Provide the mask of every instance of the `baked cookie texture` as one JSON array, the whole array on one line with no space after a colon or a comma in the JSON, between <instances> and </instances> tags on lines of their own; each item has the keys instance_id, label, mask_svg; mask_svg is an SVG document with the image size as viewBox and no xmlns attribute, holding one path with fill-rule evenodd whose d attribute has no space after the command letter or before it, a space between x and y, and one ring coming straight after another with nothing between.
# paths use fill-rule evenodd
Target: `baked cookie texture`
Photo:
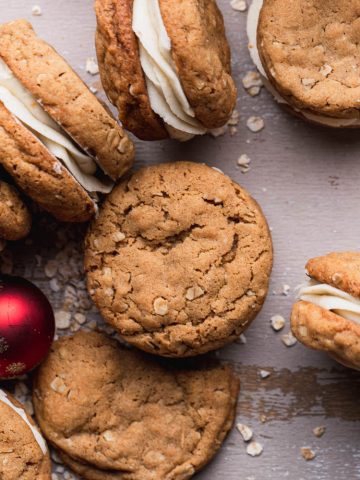
<instances>
[{"instance_id":1,"label":"baked cookie texture","mask_svg":"<svg viewBox=\"0 0 360 480\"><path fill-rule=\"evenodd\" d=\"M160 355L177 357L192 356L218 348L236 339L252 321L261 308L266 297L272 262L272 242L266 221L259 206L246 191L226 176L205 165L185 162L146 167L117 186L105 202L86 239L85 264L89 291L105 320L115 327L126 341L148 352Z\"/></svg>"},{"instance_id":2,"label":"baked cookie texture","mask_svg":"<svg viewBox=\"0 0 360 480\"><path fill-rule=\"evenodd\" d=\"M95 205L93 200L68 171L27 128L22 125L0 102L0 164L13 178L19 187L31 198L47 211L51 213L59 220L70 222L80 222L89 220L95 215Z\"/></svg>"},{"instance_id":3,"label":"baked cookie texture","mask_svg":"<svg viewBox=\"0 0 360 480\"><path fill-rule=\"evenodd\" d=\"M347 366L360 370L360 325L341 316L311 303L299 300L293 307L291 318L291 325L294 335L303 343L311 348L326 351L337 360ZM354 252L338 252L311 259L306 266L309 276L320 282L340 289L360 299L360 253Z\"/></svg>"},{"instance_id":4,"label":"baked cookie texture","mask_svg":"<svg viewBox=\"0 0 360 480\"><path fill-rule=\"evenodd\" d=\"M8 405L0 401L0 418L1 422L0 431L0 449L1 453L0 472L0 478L4 480L51 480L51 464L49 454L44 455L40 447L37 443L29 427L19 415ZM14 398L10 394L6 393L8 400L16 407L24 410L24 407ZM25 412L28 420L33 425L35 425L31 417Z\"/></svg>"},{"instance_id":5,"label":"baked cookie texture","mask_svg":"<svg viewBox=\"0 0 360 480\"><path fill-rule=\"evenodd\" d=\"M183 89L197 119L208 129L217 128L226 123L235 107L237 92L231 73L230 49L226 38L223 17L214 0L159 0L161 13L168 35L171 40L173 57ZM162 121L152 110L148 96L146 84L139 57L139 49L136 37L132 29L132 14L133 0L96 0L97 27L96 44L102 82L110 100L117 108L124 126L140 138L146 140L159 140L169 137Z\"/></svg>"},{"instance_id":6,"label":"baked cookie texture","mask_svg":"<svg viewBox=\"0 0 360 480\"><path fill-rule=\"evenodd\" d=\"M359 36L359 21L360 7L358 3L347 0L264 0L258 27L258 48L262 63L272 84L285 99L296 108L302 110L309 110L315 113L338 118L359 118L360 79L360 52L358 48Z\"/></svg>"},{"instance_id":7,"label":"baked cookie texture","mask_svg":"<svg viewBox=\"0 0 360 480\"><path fill-rule=\"evenodd\" d=\"M36 415L44 434L52 444L62 451L64 460L87 479L155 480L188 479L208 462L219 448L233 422L239 386L239 381L228 366L221 366L217 363L197 364L163 363L140 352L123 348L116 342L100 334L80 332L71 337L65 337L55 343L49 356L40 367L35 378L33 398Z\"/></svg>"},{"instance_id":8,"label":"baked cookie texture","mask_svg":"<svg viewBox=\"0 0 360 480\"><path fill-rule=\"evenodd\" d=\"M134 154L133 144L115 120L67 63L54 49L41 39L37 37L29 22L23 20L18 20L0 26L0 56L23 85L31 92L44 108L86 152L96 158L108 175L115 180L124 174L131 166Z\"/></svg>"},{"instance_id":9,"label":"baked cookie texture","mask_svg":"<svg viewBox=\"0 0 360 480\"><path fill-rule=\"evenodd\" d=\"M31 228L31 215L15 188L0 180L0 238L7 240L18 240L27 236Z\"/></svg>"}]
</instances>

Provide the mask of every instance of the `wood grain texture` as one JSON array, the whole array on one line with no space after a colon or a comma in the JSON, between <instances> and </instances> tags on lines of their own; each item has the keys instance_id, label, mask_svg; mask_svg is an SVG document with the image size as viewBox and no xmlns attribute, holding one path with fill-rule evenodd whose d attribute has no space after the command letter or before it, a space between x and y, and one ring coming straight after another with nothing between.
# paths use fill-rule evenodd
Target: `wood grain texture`
<instances>
[{"instance_id":1,"label":"wood grain texture","mask_svg":"<svg viewBox=\"0 0 360 480\"><path fill-rule=\"evenodd\" d=\"M239 90L238 109L241 117L235 136L226 135L216 139L209 137L199 138L183 145L171 141L151 144L137 141L137 166L180 159L204 162L221 169L249 190L262 206L272 229L275 251L275 261L269 297L263 310L246 334L247 344L235 343L218 353L219 357L234 364L241 376L242 384L237 420L252 426L256 439L264 445L262 457L252 458L247 455L240 434L234 429L220 453L208 468L197 476L197 480L266 480L270 479L321 480L360 479L360 375L340 367L320 353L310 351L299 345L287 349L281 342L281 334L274 334L269 325L270 316L281 313L287 320L294 297L293 289L304 279L304 265L308 258L334 250L356 249L360 248L360 222L357 217L360 199L359 172L360 131L335 131L308 125L281 110L264 89L259 97L250 98L241 86L241 78L252 66L247 50L245 31L246 14L232 10L229 0L220 0L219 4L224 14L233 54L233 71ZM0 17L2 22L21 17L29 18L40 35L53 44L72 64L89 85L98 84L99 78L88 75L85 71L86 58L94 55L94 37L95 20L91 0L39 0L44 14L40 17L31 16L32 0L0 0ZM56 253L51 241L51 228L38 221L34 229L32 245L27 242L12 246L3 256L12 253L16 263L14 272L31 278L49 293L49 289L42 269L37 264L35 253L45 258ZM261 115L265 120L265 129L256 135L246 129L246 119L252 115ZM251 158L251 171L244 176L236 165L237 158L244 152ZM305 462L299 453L302 446L311 446L318 455L313 462ZM323 438L317 439L312 433L312 428L326 424L327 430ZM272 372L269 378L261 380L259 374L260 368ZM292 287L288 297L281 293L284 283ZM57 308L59 299L52 293L51 299ZM53 230L64 228L54 225Z\"/></svg>"}]
</instances>

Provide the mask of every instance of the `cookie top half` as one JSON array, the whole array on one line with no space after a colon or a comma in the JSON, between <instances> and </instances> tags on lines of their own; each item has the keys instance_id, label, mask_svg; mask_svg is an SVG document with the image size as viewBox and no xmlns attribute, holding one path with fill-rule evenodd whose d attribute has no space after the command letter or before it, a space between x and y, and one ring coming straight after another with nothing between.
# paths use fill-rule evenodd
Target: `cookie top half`
<instances>
[{"instance_id":1,"label":"cookie top half","mask_svg":"<svg viewBox=\"0 0 360 480\"><path fill-rule=\"evenodd\" d=\"M64 337L53 345L51 353L39 369L35 379L33 400L37 418L46 437L68 457L68 462L84 472L85 478L120 478L126 480L163 480L173 478L189 478L209 461L219 447L233 422L239 386L239 382L229 367L217 364L204 366L193 362L191 366L177 364L163 364L140 352L126 349L103 335L92 333L80 332L71 337ZM105 469L104 477L94 476Z\"/></svg>"},{"instance_id":2,"label":"cookie top half","mask_svg":"<svg viewBox=\"0 0 360 480\"><path fill-rule=\"evenodd\" d=\"M179 162L146 168L136 173L117 187L108 198L91 228L86 241L85 260L89 291L104 318L117 329L127 341L151 353L170 356L189 356L210 351L234 340L249 324L260 309L266 297L272 262L272 242L266 221L260 208L245 190L223 174L205 165L186 162Z\"/></svg>"},{"instance_id":3,"label":"cookie top half","mask_svg":"<svg viewBox=\"0 0 360 480\"><path fill-rule=\"evenodd\" d=\"M315 113L338 118L357 118L359 114L360 82L360 51L359 47L360 31L359 23L360 7L359 3L346 0L264 0L258 27L258 47L263 66L271 82L283 98L298 109L311 111Z\"/></svg>"},{"instance_id":4,"label":"cookie top half","mask_svg":"<svg viewBox=\"0 0 360 480\"><path fill-rule=\"evenodd\" d=\"M0 418L1 422L0 437L0 477L5 480L51 480L51 466L49 454L45 441L31 418L26 412L21 404L7 392L0 390Z\"/></svg>"},{"instance_id":5,"label":"cookie top half","mask_svg":"<svg viewBox=\"0 0 360 480\"><path fill-rule=\"evenodd\" d=\"M236 88L231 75L230 50L226 37L223 18L215 0L159 0L159 4L162 20L171 43L171 51L172 61L184 92L197 121L205 128L216 128L225 124L234 109L236 98ZM157 140L167 138L169 134L164 125L163 119L154 112L150 102L147 85L141 63L138 41L132 27L134 0L96 0L97 32L96 44L101 76L104 88L111 101L118 109L120 118L126 127L140 138L147 140Z\"/></svg>"},{"instance_id":6,"label":"cookie top half","mask_svg":"<svg viewBox=\"0 0 360 480\"><path fill-rule=\"evenodd\" d=\"M31 215L15 188L0 180L0 238L7 240L18 240L25 237L29 233L31 226Z\"/></svg>"}]
</instances>

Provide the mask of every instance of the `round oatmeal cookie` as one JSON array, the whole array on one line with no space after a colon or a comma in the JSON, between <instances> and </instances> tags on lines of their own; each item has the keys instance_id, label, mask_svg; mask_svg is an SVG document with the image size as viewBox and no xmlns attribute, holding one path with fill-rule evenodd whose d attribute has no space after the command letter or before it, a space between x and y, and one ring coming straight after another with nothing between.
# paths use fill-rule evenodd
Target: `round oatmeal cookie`
<instances>
[{"instance_id":1,"label":"round oatmeal cookie","mask_svg":"<svg viewBox=\"0 0 360 480\"><path fill-rule=\"evenodd\" d=\"M231 75L231 63L230 50L226 37L223 17L214 0L159 0L162 19L171 43L171 55L180 81L186 97L195 114L195 118L207 129L218 128L228 121L235 106L237 94L236 87ZM118 109L120 118L124 125L138 137L145 140L158 140L168 138L169 134L164 125L163 121L153 110L151 106L146 82L140 59L138 41L132 27L133 13L133 0L96 0L97 27L96 44L101 77L106 92L110 100Z\"/></svg>"},{"instance_id":2,"label":"round oatmeal cookie","mask_svg":"<svg viewBox=\"0 0 360 480\"><path fill-rule=\"evenodd\" d=\"M360 78L359 21L360 3L347 0L264 0L257 31L258 39L258 48L262 64L271 83L285 100L297 109L339 119L346 118L359 119Z\"/></svg>"},{"instance_id":3,"label":"round oatmeal cookie","mask_svg":"<svg viewBox=\"0 0 360 480\"><path fill-rule=\"evenodd\" d=\"M32 419L21 404L7 392L0 390L0 419L1 423L0 434L0 478L3 480L51 480L51 464L48 450L45 441L40 434Z\"/></svg>"},{"instance_id":4,"label":"round oatmeal cookie","mask_svg":"<svg viewBox=\"0 0 360 480\"><path fill-rule=\"evenodd\" d=\"M320 285L329 285L333 290L328 291L327 296L340 291L342 302L335 310L334 298L330 299L329 307L334 307L330 310L325 303L317 304L312 302L310 296L308 301L300 300L293 307L291 318L292 331L299 341L311 348L325 351L338 361L346 366L360 370L360 314L349 316L349 312L360 311L360 252L337 252L309 260L306 267L309 276ZM355 310L351 310L352 305Z\"/></svg>"},{"instance_id":5,"label":"round oatmeal cookie","mask_svg":"<svg viewBox=\"0 0 360 480\"><path fill-rule=\"evenodd\" d=\"M21 199L17 191L7 183L0 180L0 238L7 240L18 240L27 236L31 228L31 216L27 208Z\"/></svg>"},{"instance_id":6,"label":"round oatmeal cookie","mask_svg":"<svg viewBox=\"0 0 360 480\"><path fill-rule=\"evenodd\" d=\"M34 380L33 401L37 418L44 433L50 442L62 452L64 460L86 479L157 480L188 479L211 459L220 446L233 423L239 387L239 382L229 366L224 366L212 361L198 363L180 362L166 363L137 351L127 349L102 334L90 332L79 332L72 337L64 337L55 343L48 357L38 370Z\"/></svg>"},{"instance_id":7,"label":"round oatmeal cookie","mask_svg":"<svg viewBox=\"0 0 360 480\"><path fill-rule=\"evenodd\" d=\"M106 200L86 239L85 262L89 291L105 320L115 327L126 341L148 352L160 355L178 357L192 356L218 348L236 339L252 321L261 308L266 297L272 262L272 242L266 221L259 206L244 189L223 174L205 165L186 162L180 162L145 168L120 184Z\"/></svg>"}]
</instances>

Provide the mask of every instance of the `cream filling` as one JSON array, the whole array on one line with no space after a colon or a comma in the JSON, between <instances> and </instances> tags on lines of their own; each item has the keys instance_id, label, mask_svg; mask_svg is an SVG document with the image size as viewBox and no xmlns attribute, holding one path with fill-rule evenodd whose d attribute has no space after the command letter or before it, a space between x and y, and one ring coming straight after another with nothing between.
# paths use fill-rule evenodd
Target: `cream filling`
<instances>
[{"instance_id":1,"label":"cream filling","mask_svg":"<svg viewBox=\"0 0 360 480\"><path fill-rule=\"evenodd\" d=\"M166 30L162 17L158 0L133 0L133 13L132 28L139 41L140 60L145 76L151 107L163 120L170 136L180 140L187 140L195 135L201 135L206 133L206 129L195 119L195 114L188 101L181 84L171 52L171 42Z\"/></svg>"},{"instance_id":2,"label":"cream filling","mask_svg":"<svg viewBox=\"0 0 360 480\"><path fill-rule=\"evenodd\" d=\"M298 295L301 300L317 305L325 309L333 312L346 319L354 322L360 324L360 300L345 292L339 289L326 284L322 284L312 280L308 285L301 286Z\"/></svg>"},{"instance_id":3,"label":"cream filling","mask_svg":"<svg viewBox=\"0 0 360 480\"><path fill-rule=\"evenodd\" d=\"M28 419L26 414L24 410L20 408L15 406L9 399L4 391L0 389L0 401L9 406L14 412L20 416L30 429L44 456L47 454L47 448L46 443L44 439L36 427L32 425Z\"/></svg>"},{"instance_id":4,"label":"cream filling","mask_svg":"<svg viewBox=\"0 0 360 480\"><path fill-rule=\"evenodd\" d=\"M270 82L263 66L259 53L257 45L257 32L260 14L264 0L253 0L248 12L247 23L247 34L249 42L249 49L250 55L262 78L264 84L279 104L286 104L309 120L322 125L329 126L337 128L353 126L360 126L360 119L356 118L347 119L345 118L341 119L313 113L306 111L300 110L292 105L284 98L283 98Z\"/></svg>"},{"instance_id":5,"label":"cream filling","mask_svg":"<svg viewBox=\"0 0 360 480\"><path fill-rule=\"evenodd\" d=\"M89 192L98 192L107 193L111 191L112 187L112 181L102 181L95 176L97 165L93 159L78 149L63 130L45 111L30 92L24 88L20 81L17 79L7 66L4 61L0 59L0 100L13 116L26 126L69 171L78 182Z\"/></svg>"}]
</instances>

